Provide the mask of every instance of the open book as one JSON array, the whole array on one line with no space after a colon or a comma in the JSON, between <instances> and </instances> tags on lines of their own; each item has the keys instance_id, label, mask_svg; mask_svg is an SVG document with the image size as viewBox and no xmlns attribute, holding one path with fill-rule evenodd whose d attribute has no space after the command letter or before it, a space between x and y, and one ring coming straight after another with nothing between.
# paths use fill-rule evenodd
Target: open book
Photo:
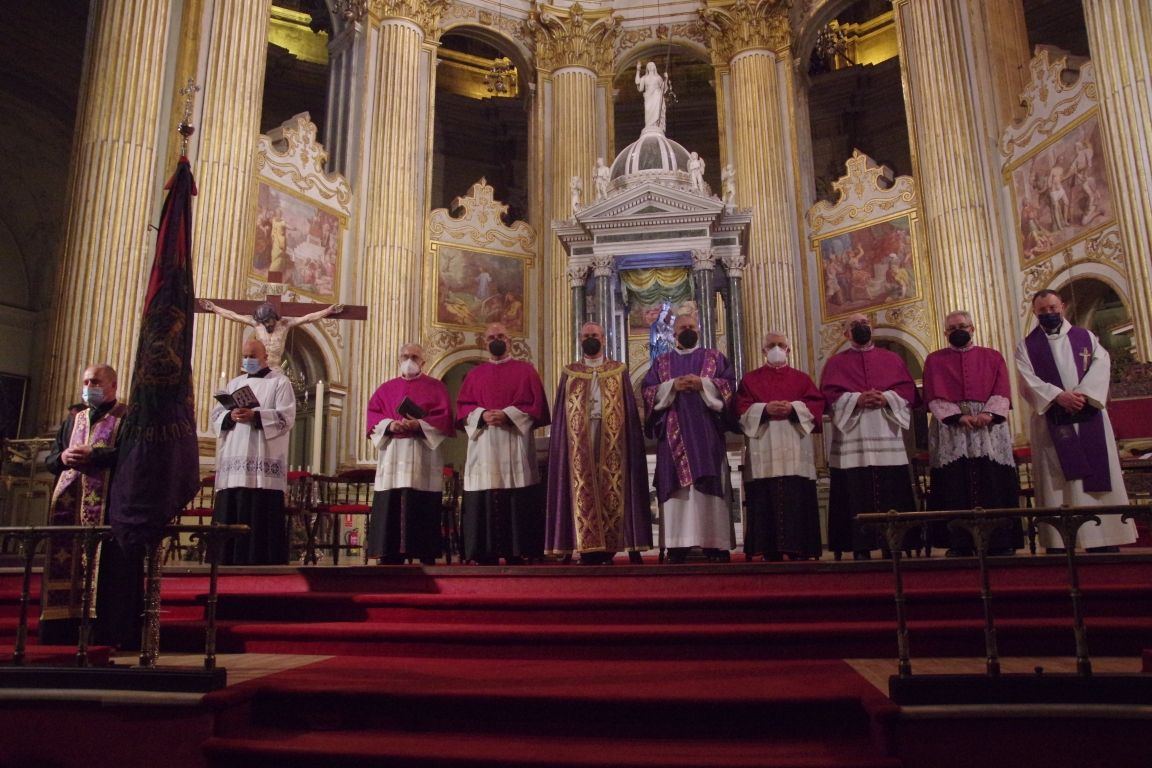
<instances>
[{"instance_id":1,"label":"open book","mask_svg":"<svg viewBox=\"0 0 1152 768\"><path fill-rule=\"evenodd\" d=\"M218 392L214 395L215 399L227 410L232 410L236 408L243 408L254 409L260 407L259 401L250 387L245 384L231 393L222 391Z\"/></svg>"}]
</instances>

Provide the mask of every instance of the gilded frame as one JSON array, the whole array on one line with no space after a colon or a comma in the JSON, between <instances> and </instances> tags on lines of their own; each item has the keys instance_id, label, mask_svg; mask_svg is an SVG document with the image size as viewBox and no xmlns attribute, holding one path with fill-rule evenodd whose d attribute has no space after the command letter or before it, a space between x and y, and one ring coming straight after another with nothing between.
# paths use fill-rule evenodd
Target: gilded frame
<instances>
[{"instance_id":1,"label":"gilded frame","mask_svg":"<svg viewBox=\"0 0 1152 768\"><path fill-rule=\"evenodd\" d=\"M266 178L258 178L254 207L255 227L249 264L249 276L267 282L269 270L281 271L281 282L297 294L308 296L320 303L334 303L339 293L343 242L348 222L347 216L338 209L319 205L316 201L285 186L273 183ZM282 228L284 260L277 263L277 231Z\"/></svg>"},{"instance_id":2,"label":"gilded frame","mask_svg":"<svg viewBox=\"0 0 1152 768\"><path fill-rule=\"evenodd\" d=\"M921 269L917 215L916 211L905 211L893 216L828 232L812 239L812 247L817 258L821 290L822 322L829 323L855 314L885 310L922 300Z\"/></svg>"},{"instance_id":3,"label":"gilded frame","mask_svg":"<svg viewBox=\"0 0 1152 768\"><path fill-rule=\"evenodd\" d=\"M527 289L528 273L533 265L533 259L507 251L462 246L458 243L430 241L431 263L435 279L432 300L429 304L431 326L466 331L482 331L489 323L502 322L511 336L521 336L527 333Z\"/></svg>"},{"instance_id":4,"label":"gilded frame","mask_svg":"<svg viewBox=\"0 0 1152 768\"><path fill-rule=\"evenodd\" d=\"M1021 267L1028 267L1095 234L1115 221L1115 198L1107 170L1100 137L1098 109L1094 108L1004 168L1004 178L1012 197L1013 219L1020 245L1019 259Z\"/></svg>"}]
</instances>

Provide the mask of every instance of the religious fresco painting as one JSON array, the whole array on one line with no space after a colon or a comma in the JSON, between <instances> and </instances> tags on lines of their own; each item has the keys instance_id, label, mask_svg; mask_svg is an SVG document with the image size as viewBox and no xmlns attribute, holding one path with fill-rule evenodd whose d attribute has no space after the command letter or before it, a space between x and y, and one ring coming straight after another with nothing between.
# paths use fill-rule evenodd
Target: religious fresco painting
<instances>
[{"instance_id":1,"label":"religious fresco painting","mask_svg":"<svg viewBox=\"0 0 1152 768\"><path fill-rule=\"evenodd\" d=\"M905 304L921 298L916 262L916 247L911 213L898 217L835 233L814 241L819 257L823 302L823 320L827 322L852 315Z\"/></svg>"},{"instance_id":2,"label":"religious fresco painting","mask_svg":"<svg viewBox=\"0 0 1152 768\"><path fill-rule=\"evenodd\" d=\"M433 307L435 324L465 330L483 330L488 323L502 322L510 334L523 334L525 327L525 299L526 265L524 259L509 255L466 249L441 243L432 244L437 279Z\"/></svg>"},{"instance_id":3,"label":"religious fresco painting","mask_svg":"<svg viewBox=\"0 0 1152 768\"><path fill-rule=\"evenodd\" d=\"M321 302L336 301L342 232L342 219L307 200L303 200L286 191L262 182L258 186L256 213L256 231L251 270L252 274L265 281L270 271L282 273L282 282L298 293L309 296Z\"/></svg>"},{"instance_id":4,"label":"religious fresco painting","mask_svg":"<svg viewBox=\"0 0 1152 768\"><path fill-rule=\"evenodd\" d=\"M1113 221L1114 209L1113 193L1107 177L1099 132L1098 115L1094 112L1086 118L1070 126L1025 156L1006 171L1009 177L1017 226L1022 247L1021 260L1026 265L1076 242Z\"/></svg>"},{"instance_id":5,"label":"religious fresco painting","mask_svg":"<svg viewBox=\"0 0 1152 768\"><path fill-rule=\"evenodd\" d=\"M619 271L622 290L629 309L628 320L628 331L630 336L645 336L649 334L654 323L662 322L670 325L671 319L660 317L662 307L669 306L668 312L673 312L680 306L694 297L690 269L686 267L661 267L657 268L625 269ZM594 290L589 293L594 296Z\"/></svg>"}]
</instances>

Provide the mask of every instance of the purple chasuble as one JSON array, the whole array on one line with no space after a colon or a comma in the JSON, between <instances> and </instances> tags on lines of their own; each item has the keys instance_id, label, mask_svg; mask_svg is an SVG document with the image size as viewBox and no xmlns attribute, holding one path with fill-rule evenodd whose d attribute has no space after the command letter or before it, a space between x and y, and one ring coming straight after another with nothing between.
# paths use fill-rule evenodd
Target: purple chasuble
<instances>
[{"instance_id":1,"label":"purple chasuble","mask_svg":"<svg viewBox=\"0 0 1152 768\"><path fill-rule=\"evenodd\" d=\"M723 497L723 467L726 460L725 450L726 412L730 404L735 386L734 372L725 357L715 350L698 348L687 354L674 351L660 356L654 361L643 382L643 394L646 414L645 433L657 440L657 464L655 474L655 485L659 502L664 503L679 489L691 486L708 495ZM712 379L725 406L723 412L709 410L699 392L685 391L678 392L670 408L659 411L654 410L658 389L663 382L688 374Z\"/></svg>"},{"instance_id":2,"label":"purple chasuble","mask_svg":"<svg viewBox=\"0 0 1152 768\"><path fill-rule=\"evenodd\" d=\"M425 412L424 421L447 437L452 437L455 432L447 390L442 381L423 374L411 379L398 377L381 384L372 396L367 407L366 430L369 437L378 423L384 419L399 420L405 418L396 410L407 397ZM404 434L392 436L398 438L405 438L411 435Z\"/></svg>"},{"instance_id":3,"label":"purple chasuble","mask_svg":"<svg viewBox=\"0 0 1152 768\"><path fill-rule=\"evenodd\" d=\"M840 397L847 393L856 393L874 389L882 392L891 390L905 400L911 408L920 404L914 383L903 360L896 353L877 347L865 350L847 349L830 357L823 370L821 381L821 390L829 406L833 406Z\"/></svg>"},{"instance_id":4,"label":"purple chasuble","mask_svg":"<svg viewBox=\"0 0 1152 768\"><path fill-rule=\"evenodd\" d=\"M653 546L644 438L627 366L608 360L597 370L580 362L565 366L557 390L550 438L547 486L546 552L645 550ZM601 414L600 446L592 446L589 411L590 376L594 370L600 380ZM572 445L581 443L578 434L588 441L575 452Z\"/></svg>"},{"instance_id":5,"label":"purple chasuble","mask_svg":"<svg viewBox=\"0 0 1152 768\"><path fill-rule=\"evenodd\" d=\"M513 359L503 363L486 362L479 364L466 374L457 399L457 422L462 425L474 409L501 410L510 406L517 408L533 419L534 427L538 428L550 425L549 408L541 379L535 368L530 363Z\"/></svg>"},{"instance_id":6,"label":"purple chasuble","mask_svg":"<svg viewBox=\"0 0 1152 768\"><path fill-rule=\"evenodd\" d=\"M1112 489L1108 459L1109 455L1102 412L1093 408L1072 415L1053 401L1045 413L1051 440L1058 456L1065 479L1083 479L1083 490L1091 493L1108 492ZM1025 345L1035 374L1044 382L1065 389L1047 336L1042 327L1038 326L1025 338ZM1067 341L1072 347L1078 371L1077 381L1083 379L1091 362L1092 344L1090 334L1083 328L1071 326L1067 334ZM1086 350L1089 354L1082 363L1080 354Z\"/></svg>"},{"instance_id":7,"label":"purple chasuble","mask_svg":"<svg viewBox=\"0 0 1152 768\"><path fill-rule=\"evenodd\" d=\"M735 397L735 414L738 419L754 404L776 401L802 401L812 414L815 424L814 431L820 431L826 401L810 377L805 373L789 366L774 367L766 365L746 374L741 381Z\"/></svg>"}]
</instances>

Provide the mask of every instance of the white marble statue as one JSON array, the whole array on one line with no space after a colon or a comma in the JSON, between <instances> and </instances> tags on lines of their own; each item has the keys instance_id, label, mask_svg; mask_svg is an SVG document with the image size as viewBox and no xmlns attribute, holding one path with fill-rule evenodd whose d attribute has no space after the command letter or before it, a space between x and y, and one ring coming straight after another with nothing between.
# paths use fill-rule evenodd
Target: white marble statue
<instances>
[{"instance_id":1,"label":"white marble statue","mask_svg":"<svg viewBox=\"0 0 1152 768\"><path fill-rule=\"evenodd\" d=\"M603 157L597 158L596 165L593 172L596 186L596 201L602 200L607 197L608 186L611 178L611 169L607 166Z\"/></svg>"},{"instance_id":2,"label":"white marble statue","mask_svg":"<svg viewBox=\"0 0 1152 768\"><path fill-rule=\"evenodd\" d=\"M725 207L729 212L735 209L736 184L736 170L732 164L727 164L722 172L723 200Z\"/></svg>"},{"instance_id":3,"label":"white marble statue","mask_svg":"<svg viewBox=\"0 0 1152 768\"><path fill-rule=\"evenodd\" d=\"M692 190L699 194L704 194L704 182L703 177L705 166L705 161L699 157L698 153L694 151L690 153L687 165L687 169L689 176L689 183Z\"/></svg>"},{"instance_id":4,"label":"white marble statue","mask_svg":"<svg viewBox=\"0 0 1152 768\"><path fill-rule=\"evenodd\" d=\"M656 63L649 61L643 74L641 72L641 64L637 61L636 68L635 83L639 92L643 94L644 108L644 128L655 127L664 130L666 126L665 115L665 94L669 87L669 77L667 72L662 76L658 73Z\"/></svg>"},{"instance_id":5,"label":"white marble statue","mask_svg":"<svg viewBox=\"0 0 1152 768\"><path fill-rule=\"evenodd\" d=\"M583 182L581 176L575 175L570 178L571 206L573 217L581 208L581 204L583 189Z\"/></svg>"}]
</instances>

